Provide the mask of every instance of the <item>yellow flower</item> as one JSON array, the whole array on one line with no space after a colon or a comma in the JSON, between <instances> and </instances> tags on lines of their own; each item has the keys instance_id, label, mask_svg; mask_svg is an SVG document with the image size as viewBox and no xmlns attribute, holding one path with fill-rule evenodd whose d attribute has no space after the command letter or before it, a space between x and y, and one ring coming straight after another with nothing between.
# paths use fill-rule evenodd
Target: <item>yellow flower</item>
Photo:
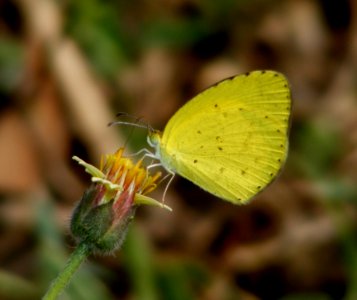
<instances>
[{"instance_id":1,"label":"yellow flower","mask_svg":"<svg viewBox=\"0 0 357 300\"><path fill-rule=\"evenodd\" d=\"M116 249L121 245L130 222L133 218L135 213L136 207L141 204L152 205L157 206L171 210L171 208L145 195L156 189L158 179L162 176L160 172L151 175L148 169L142 166L143 158L135 164L130 158L122 156L124 149L120 148L117 152L106 156L99 169L87 163L75 156L72 158L85 167L85 171L91 175L92 186L87 189L74 212L71 223L71 230L74 236L81 242L85 242L91 245L93 249L99 252L110 252Z\"/></svg>"}]
</instances>

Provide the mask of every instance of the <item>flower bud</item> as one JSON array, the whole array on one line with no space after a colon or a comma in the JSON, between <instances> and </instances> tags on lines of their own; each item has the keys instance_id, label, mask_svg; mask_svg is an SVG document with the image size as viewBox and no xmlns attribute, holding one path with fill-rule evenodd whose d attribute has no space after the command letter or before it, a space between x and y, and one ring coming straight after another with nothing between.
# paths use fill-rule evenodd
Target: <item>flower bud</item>
<instances>
[{"instance_id":1,"label":"flower bud","mask_svg":"<svg viewBox=\"0 0 357 300\"><path fill-rule=\"evenodd\" d=\"M159 206L171 210L169 207L145 195L156 188L156 182L162 174L158 172L152 177L147 169L141 166L142 160L135 164L128 158L122 156L124 150L121 148L114 154L106 156L106 161L103 168L98 169L82 160L77 157L72 158L84 166L86 171L92 175L92 184L86 191L74 211L71 222L71 230L74 237L81 243L85 243L93 249L91 250L101 253L109 253L119 248L122 244L127 232L129 224L133 220L137 206L140 204L146 204Z\"/></svg>"}]
</instances>

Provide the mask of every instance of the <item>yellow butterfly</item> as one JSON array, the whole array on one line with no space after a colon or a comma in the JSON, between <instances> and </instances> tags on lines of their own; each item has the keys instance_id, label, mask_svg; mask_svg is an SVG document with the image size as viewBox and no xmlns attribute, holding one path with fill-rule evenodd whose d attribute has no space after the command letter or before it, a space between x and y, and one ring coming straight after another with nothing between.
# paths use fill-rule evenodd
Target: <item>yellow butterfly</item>
<instances>
[{"instance_id":1,"label":"yellow butterfly","mask_svg":"<svg viewBox=\"0 0 357 300\"><path fill-rule=\"evenodd\" d=\"M278 174L287 156L289 123L291 107L291 97L287 79L281 74L274 71L255 71L224 80L205 90L181 107L169 121L162 133L151 129L148 136L148 144L155 148L154 157L160 160L161 164L171 173L177 173L214 195L236 204L245 203L271 182Z\"/></svg>"}]
</instances>

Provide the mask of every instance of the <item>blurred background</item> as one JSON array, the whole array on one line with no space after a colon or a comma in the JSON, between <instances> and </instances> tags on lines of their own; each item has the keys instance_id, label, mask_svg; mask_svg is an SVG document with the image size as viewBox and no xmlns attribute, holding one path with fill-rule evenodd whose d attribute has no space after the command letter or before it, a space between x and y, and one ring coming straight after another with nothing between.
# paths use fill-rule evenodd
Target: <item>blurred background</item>
<instances>
[{"instance_id":1,"label":"blurred background","mask_svg":"<svg viewBox=\"0 0 357 300\"><path fill-rule=\"evenodd\" d=\"M156 129L161 129L178 108L199 91L226 77L257 69L273 69L284 73L290 81L293 97L292 123L288 161L280 177L248 205L236 206L213 197L184 179L176 177L166 196L166 203L174 209L172 213L153 207L140 207L122 251L106 257L93 256L85 263L61 299L185 299L223 300L238 299L357 299L357 189L355 184L357 177L357 2L352 0L219 0L124 1L78 0L0 0L0 299L39 299L51 281L63 267L75 244L69 233L69 222L73 208L91 179L70 157L76 155L97 166L102 154L111 153L128 141L127 151L135 151L146 146L146 131L138 129L128 138L129 129L116 126L106 127L119 111L145 118ZM164 184L151 195L161 200Z\"/></svg>"}]
</instances>

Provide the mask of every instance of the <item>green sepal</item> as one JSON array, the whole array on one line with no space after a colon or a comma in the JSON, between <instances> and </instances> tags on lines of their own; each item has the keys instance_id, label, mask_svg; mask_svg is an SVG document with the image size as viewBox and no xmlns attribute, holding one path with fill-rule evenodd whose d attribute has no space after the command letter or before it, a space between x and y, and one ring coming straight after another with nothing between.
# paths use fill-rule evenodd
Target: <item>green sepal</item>
<instances>
[{"instance_id":1,"label":"green sepal","mask_svg":"<svg viewBox=\"0 0 357 300\"><path fill-rule=\"evenodd\" d=\"M130 224L134 218L137 206L133 206L118 220L114 221L114 224L107 228L106 232L97 239L95 243L95 248L96 252L103 254L107 253L111 253L116 250L120 249L126 237L128 230Z\"/></svg>"},{"instance_id":2,"label":"green sepal","mask_svg":"<svg viewBox=\"0 0 357 300\"><path fill-rule=\"evenodd\" d=\"M85 220L90 211L93 207L93 203L95 198L97 195L97 191L94 185L93 185L87 189L84 193L81 199L74 210L71 220L70 228L73 235L75 237L78 239L83 239L80 237L82 237L84 233L83 231L87 231L83 228L84 219Z\"/></svg>"},{"instance_id":3,"label":"green sepal","mask_svg":"<svg viewBox=\"0 0 357 300\"><path fill-rule=\"evenodd\" d=\"M98 190L94 184L85 192L81 200L74 211L71 222L71 232L80 244L82 242L88 245L94 252L102 254L110 253L120 248L125 238L129 225L134 217L136 209L135 205L131 207L122 214L120 218L117 218L113 209L113 202L112 200L97 206L93 203L97 195Z\"/></svg>"},{"instance_id":4,"label":"green sepal","mask_svg":"<svg viewBox=\"0 0 357 300\"><path fill-rule=\"evenodd\" d=\"M167 210L172 211L172 208L152 198L145 196L141 194L135 194L134 201L135 204L140 205L147 205L156 206L167 209Z\"/></svg>"}]
</instances>

